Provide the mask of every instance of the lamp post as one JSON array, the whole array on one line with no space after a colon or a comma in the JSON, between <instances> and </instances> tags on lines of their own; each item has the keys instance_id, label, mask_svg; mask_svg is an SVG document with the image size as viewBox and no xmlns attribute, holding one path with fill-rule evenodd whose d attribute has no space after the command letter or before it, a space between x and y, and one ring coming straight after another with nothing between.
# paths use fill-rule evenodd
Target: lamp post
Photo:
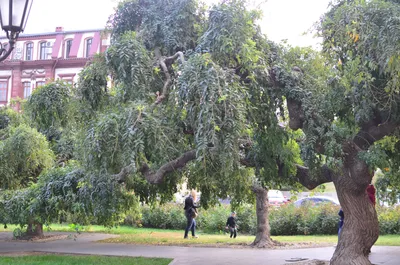
<instances>
[{"instance_id":1,"label":"lamp post","mask_svg":"<svg viewBox=\"0 0 400 265\"><path fill-rule=\"evenodd\" d=\"M6 33L6 35L9 41L8 45L4 45L0 42L0 62L6 59L11 53L15 46L16 41L20 32L22 32L25 28L26 24L32 4L33 0L0 0L0 19L1 27Z\"/></svg>"}]
</instances>

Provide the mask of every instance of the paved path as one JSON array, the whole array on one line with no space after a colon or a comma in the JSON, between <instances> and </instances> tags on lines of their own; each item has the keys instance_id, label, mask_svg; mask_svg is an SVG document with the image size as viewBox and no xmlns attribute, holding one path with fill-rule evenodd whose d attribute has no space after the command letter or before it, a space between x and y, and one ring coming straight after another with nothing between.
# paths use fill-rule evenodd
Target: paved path
<instances>
[{"instance_id":1,"label":"paved path","mask_svg":"<svg viewBox=\"0 0 400 265\"><path fill-rule=\"evenodd\" d=\"M303 258L329 260L334 251L334 247L284 250L270 250L248 249L224 248L188 247L160 246L150 246L123 244L114 244L96 243L95 241L107 238L113 235L101 234L80 234L76 240L70 239L59 240L48 242L18 242L5 240L11 233L0 233L0 253L21 252L33 252L31 251L47 252L104 255L127 256L160 257L175 259L170 265L185 265L189 264L194 265L258 265L262 264L269 265L281 265L286 263L285 260L292 258ZM370 259L375 265L396 265L400 264L400 247L378 247L372 247L372 252Z\"/></svg>"}]
</instances>

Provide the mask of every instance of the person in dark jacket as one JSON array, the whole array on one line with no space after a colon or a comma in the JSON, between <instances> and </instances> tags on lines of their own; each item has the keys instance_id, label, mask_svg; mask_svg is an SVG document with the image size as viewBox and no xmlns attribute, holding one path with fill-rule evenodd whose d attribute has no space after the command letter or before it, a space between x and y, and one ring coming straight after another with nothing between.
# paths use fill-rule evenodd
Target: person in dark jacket
<instances>
[{"instance_id":1,"label":"person in dark jacket","mask_svg":"<svg viewBox=\"0 0 400 265\"><path fill-rule=\"evenodd\" d=\"M195 233L195 229L196 225L195 216L197 215L197 211L198 205L197 207L195 203L197 196L196 191L192 191L190 195L185 199L185 204L184 208L185 212L185 215L187 219L187 224L185 230L184 239L187 239L189 230L191 231L193 239L194 238L198 238Z\"/></svg>"},{"instance_id":2,"label":"person in dark jacket","mask_svg":"<svg viewBox=\"0 0 400 265\"><path fill-rule=\"evenodd\" d=\"M340 237L340 235L344 222L344 213L342 209L341 208L338 214L340 217L339 224L338 237Z\"/></svg>"},{"instance_id":3,"label":"person in dark jacket","mask_svg":"<svg viewBox=\"0 0 400 265\"><path fill-rule=\"evenodd\" d=\"M235 216L236 218L236 212L232 212L230 217L227 219L226 228L230 230L230 238L232 238L232 235L235 239L237 235L237 228L236 221Z\"/></svg>"}]
</instances>

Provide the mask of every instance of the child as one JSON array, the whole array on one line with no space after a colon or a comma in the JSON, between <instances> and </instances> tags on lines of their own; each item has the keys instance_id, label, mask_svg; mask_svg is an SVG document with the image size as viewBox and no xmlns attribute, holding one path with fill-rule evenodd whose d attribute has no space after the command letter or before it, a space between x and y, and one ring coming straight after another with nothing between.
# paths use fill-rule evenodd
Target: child
<instances>
[{"instance_id":1,"label":"child","mask_svg":"<svg viewBox=\"0 0 400 265\"><path fill-rule=\"evenodd\" d=\"M236 212L232 212L230 217L227 219L226 228L230 230L230 237L231 239L233 235L235 239L237 235L237 230L236 221L235 216L236 218Z\"/></svg>"}]
</instances>

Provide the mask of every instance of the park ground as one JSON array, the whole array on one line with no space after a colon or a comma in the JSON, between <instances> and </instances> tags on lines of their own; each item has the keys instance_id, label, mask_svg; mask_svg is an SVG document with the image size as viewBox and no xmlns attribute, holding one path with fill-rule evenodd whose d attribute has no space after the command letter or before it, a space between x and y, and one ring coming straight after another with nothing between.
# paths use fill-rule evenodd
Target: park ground
<instances>
[{"instance_id":1,"label":"park ground","mask_svg":"<svg viewBox=\"0 0 400 265\"><path fill-rule=\"evenodd\" d=\"M205 264L209 265L218 264L266 264L270 265L293 264L297 263L288 263L289 260L301 258L308 259L329 260L333 253L337 239L335 235L329 236L278 236L272 238L283 244L273 249L260 250L247 247L255 237L251 236L240 235L235 240L224 234L213 235L200 233L200 238L196 239L182 240L182 231L124 227L109 229L97 226L90 226L80 230L85 232L79 234L72 228L66 225L52 225L52 231L45 234L54 236L65 235L64 239L57 236L55 240L45 242L25 241L18 241L12 240L12 231L14 227L10 226L0 234L0 264L35 264L39 265L56 264L121 264L128 259L129 264L142 265L152 264L157 265L169 264L174 265L190 264L195 265ZM396 236L381 236L373 250L370 257L374 264L395 265L400 258L400 239ZM165 258L158 260L137 259L133 260L128 257L159 258ZM103 255L112 256L119 256L117 260L111 261ZM77 262L73 260L75 255L80 255ZM23 253L29 253L31 258L24 257ZM86 259L90 261L86 263L82 261ZM98 259L91 263L90 259ZM63 256L69 254L74 256ZM45 263L48 259L51 262Z\"/></svg>"},{"instance_id":2,"label":"park ground","mask_svg":"<svg viewBox=\"0 0 400 265\"><path fill-rule=\"evenodd\" d=\"M54 224L44 228L45 232L68 232L72 238L82 232L89 233L97 233L117 235L119 237L111 237L101 240L102 243L116 243L146 245L177 246L197 246L220 247L241 247L246 248L254 240L254 236L250 235L241 235L240 232L236 239L231 239L227 232L221 231L217 234L206 234L198 232L199 238L195 239L183 239L183 230L172 230L149 228L136 228L128 226L123 226L111 228L107 228L103 226L95 226L77 227L67 225ZM324 246L335 246L337 242L337 235L306 235L302 236L272 236L273 240L280 242L283 245L276 248L301 248L313 246L323 247ZM381 235L375 245L378 246L400 246L400 237L397 235ZM12 232L17 226L10 225L5 229L1 227L0 232Z\"/></svg>"}]
</instances>

